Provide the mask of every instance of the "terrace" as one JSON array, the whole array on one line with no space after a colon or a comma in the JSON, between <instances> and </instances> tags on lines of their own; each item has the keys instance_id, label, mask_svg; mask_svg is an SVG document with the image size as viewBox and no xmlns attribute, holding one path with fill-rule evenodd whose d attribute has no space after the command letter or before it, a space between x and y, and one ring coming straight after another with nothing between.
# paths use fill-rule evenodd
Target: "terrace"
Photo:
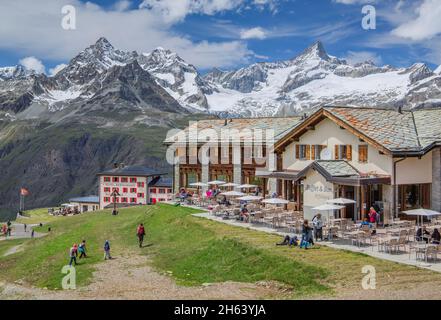
<instances>
[{"instance_id":1,"label":"terrace","mask_svg":"<svg viewBox=\"0 0 441 320\"><path fill-rule=\"evenodd\" d=\"M386 225L374 223L364 224L360 221L354 221L350 219L340 218L341 212L351 200L347 199L335 199L313 209L318 213L322 212L328 215L323 214L323 242L314 238L315 246L318 244L338 249L361 253L380 259L423 268L441 273L441 262L439 258L441 254L441 247L431 235L435 229L441 230L441 219L437 218L441 213L429 210L418 210L408 211L409 215L417 215L421 221L409 220L394 219ZM258 195L253 195L231 190L218 193L210 199L196 195L189 199L179 199L182 204L196 207L206 212L193 215L195 216L238 227L279 235L282 239L288 235L291 239L295 237L300 240L302 238L303 212L286 209L286 200L278 198L263 198ZM243 186L235 186L230 182L225 188L236 188L241 189L248 187L247 191L251 191L252 185ZM427 230L427 234L417 236L417 230ZM222 181L213 181L218 187L222 188ZM243 211L244 203L247 209L245 215Z\"/></svg>"}]
</instances>

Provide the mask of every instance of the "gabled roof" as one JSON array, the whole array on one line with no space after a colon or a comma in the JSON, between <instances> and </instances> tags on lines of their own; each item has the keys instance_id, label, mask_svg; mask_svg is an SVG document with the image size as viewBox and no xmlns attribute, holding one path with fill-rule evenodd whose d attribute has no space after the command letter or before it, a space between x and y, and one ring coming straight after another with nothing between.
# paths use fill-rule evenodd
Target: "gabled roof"
<instances>
[{"instance_id":1,"label":"gabled roof","mask_svg":"<svg viewBox=\"0 0 441 320\"><path fill-rule=\"evenodd\" d=\"M140 176L145 177L162 175L166 174L166 173L158 171L158 170L142 166L123 166L125 167L121 167L109 169L103 171L97 174L98 175L103 175L124 176Z\"/></svg>"},{"instance_id":2,"label":"gabled roof","mask_svg":"<svg viewBox=\"0 0 441 320\"><path fill-rule=\"evenodd\" d=\"M310 170L315 170L325 178L328 182L354 186L381 184L390 184L391 180L391 176L379 175L367 175L361 173L349 163L345 160L315 160L300 171L280 171L276 172L266 171L260 171L256 170L256 177L273 178L295 181L305 178Z\"/></svg>"},{"instance_id":3,"label":"gabled roof","mask_svg":"<svg viewBox=\"0 0 441 320\"><path fill-rule=\"evenodd\" d=\"M172 187L173 183L173 182L172 178L158 176L151 181L149 182L148 186L151 187Z\"/></svg>"},{"instance_id":4,"label":"gabled roof","mask_svg":"<svg viewBox=\"0 0 441 320\"><path fill-rule=\"evenodd\" d=\"M344 107L325 107L320 109L311 115L304 121L293 129L280 140L276 144L275 149L283 148L288 144L294 141L299 137L325 118L327 118L335 122L335 123L386 154L403 153L427 152L429 147L434 144L441 142L441 109L406 111L399 112L395 110L370 108Z\"/></svg>"},{"instance_id":5,"label":"gabled roof","mask_svg":"<svg viewBox=\"0 0 441 320\"><path fill-rule=\"evenodd\" d=\"M243 131L246 129L261 129L259 130L273 129L275 141L280 139L298 125L301 121L301 117L264 117L260 118L245 118L223 119L213 119L196 121L184 129L187 141L201 143L207 143L205 135L200 135L201 130L210 129L215 131L220 138L222 130L235 130L242 131L242 135L234 138L240 139L239 138L243 139L246 132ZM165 139L164 144L171 144L176 142L175 138L178 138L178 133ZM195 136L194 132L200 133Z\"/></svg>"}]
</instances>

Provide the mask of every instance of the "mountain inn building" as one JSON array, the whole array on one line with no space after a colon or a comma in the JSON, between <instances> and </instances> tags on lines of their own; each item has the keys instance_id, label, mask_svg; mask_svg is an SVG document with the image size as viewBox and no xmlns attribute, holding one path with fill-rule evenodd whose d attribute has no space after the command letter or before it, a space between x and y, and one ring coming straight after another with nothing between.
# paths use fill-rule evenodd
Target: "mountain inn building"
<instances>
[{"instance_id":1,"label":"mountain inn building","mask_svg":"<svg viewBox=\"0 0 441 320\"><path fill-rule=\"evenodd\" d=\"M118 164L111 169L98 173L99 185L99 205L100 209L113 206L114 202L119 206L141 205L150 204L171 199L172 195L171 180L164 177L165 173L159 172L156 170L142 166L125 166L122 164ZM112 195L114 191L118 192L116 196Z\"/></svg>"},{"instance_id":2,"label":"mountain inn building","mask_svg":"<svg viewBox=\"0 0 441 320\"><path fill-rule=\"evenodd\" d=\"M173 148L177 160L174 166L174 185L175 192L182 187L188 188L191 182L217 180L239 183L253 183L259 185L265 197L275 192L291 202L291 207L303 212L305 217L310 219L314 214L312 208L338 197L353 199L356 203L347 207L342 213L344 217L360 220L374 203L383 209L385 222L399 215L401 211L422 207L441 211L441 109L425 109L409 111L386 109L346 107L324 107L307 116L301 117L207 120L199 121L193 124L199 130L208 129L218 133L223 129L270 128L274 130L274 146L271 153L264 146L259 155L266 158L266 163L242 163L246 153L254 155L254 149L239 135L234 139L241 156L241 163L231 164L231 151L228 161L221 161L225 148L210 148L209 154L210 160L217 159L214 164L189 160L199 154L200 148L208 142L206 136L191 135L191 126L186 128L187 142L176 142L176 136L167 137L165 143Z\"/></svg>"}]
</instances>

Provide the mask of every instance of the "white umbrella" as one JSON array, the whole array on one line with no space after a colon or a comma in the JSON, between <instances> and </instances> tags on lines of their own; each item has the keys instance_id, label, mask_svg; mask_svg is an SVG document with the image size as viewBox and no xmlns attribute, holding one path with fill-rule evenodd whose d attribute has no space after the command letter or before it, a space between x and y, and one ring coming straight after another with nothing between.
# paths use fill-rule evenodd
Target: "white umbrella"
<instances>
[{"instance_id":1,"label":"white umbrella","mask_svg":"<svg viewBox=\"0 0 441 320\"><path fill-rule=\"evenodd\" d=\"M237 185L236 188L245 189L255 188L259 186L256 185L248 184L245 184L241 185Z\"/></svg>"},{"instance_id":2,"label":"white umbrella","mask_svg":"<svg viewBox=\"0 0 441 320\"><path fill-rule=\"evenodd\" d=\"M237 198L238 200L245 201L258 201L262 199L264 197L259 196L255 196L250 195L246 196L245 196Z\"/></svg>"},{"instance_id":3,"label":"white umbrella","mask_svg":"<svg viewBox=\"0 0 441 320\"><path fill-rule=\"evenodd\" d=\"M313 210L322 211L339 210L343 208L344 208L344 206L331 204L326 204L312 208Z\"/></svg>"},{"instance_id":4,"label":"white umbrella","mask_svg":"<svg viewBox=\"0 0 441 320\"><path fill-rule=\"evenodd\" d=\"M312 210L323 211L327 211L327 222L329 222L329 211L338 210L345 208L345 206L338 205L332 204L326 204L312 208Z\"/></svg>"},{"instance_id":5,"label":"white umbrella","mask_svg":"<svg viewBox=\"0 0 441 320\"><path fill-rule=\"evenodd\" d=\"M201 182L197 182L195 183L191 183L190 186L199 187L205 187L209 185L206 183Z\"/></svg>"},{"instance_id":6,"label":"white umbrella","mask_svg":"<svg viewBox=\"0 0 441 320\"><path fill-rule=\"evenodd\" d=\"M332 204L338 204L342 205L349 204L353 204L357 202L351 199L342 198L338 198L336 199L327 200L326 202Z\"/></svg>"},{"instance_id":7,"label":"white umbrella","mask_svg":"<svg viewBox=\"0 0 441 320\"><path fill-rule=\"evenodd\" d=\"M421 226L423 223L423 217L428 217L437 216L441 215L441 213L439 212L427 209L420 208L420 209L409 210L407 211L402 211L407 215L421 216Z\"/></svg>"},{"instance_id":8,"label":"white umbrella","mask_svg":"<svg viewBox=\"0 0 441 320\"><path fill-rule=\"evenodd\" d=\"M208 182L209 185L221 185L225 184L225 181L221 181L216 180Z\"/></svg>"},{"instance_id":9,"label":"white umbrella","mask_svg":"<svg viewBox=\"0 0 441 320\"><path fill-rule=\"evenodd\" d=\"M244 193L236 191L229 191L225 192L219 194L221 195L235 197L240 197L245 195Z\"/></svg>"},{"instance_id":10,"label":"white umbrella","mask_svg":"<svg viewBox=\"0 0 441 320\"><path fill-rule=\"evenodd\" d=\"M277 198L269 198L271 199L266 199L262 200L263 203L272 204L288 204L289 202L288 200Z\"/></svg>"},{"instance_id":11,"label":"white umbrella","mask_svg":"<svg viewBox=\"0 0 441 320\"><path fill-rule=\"evenodd\" d=\"M235 187L239 185L235 183L224 183L226 184L222 184L221 187Z\"/></svg>"}]
</instances>

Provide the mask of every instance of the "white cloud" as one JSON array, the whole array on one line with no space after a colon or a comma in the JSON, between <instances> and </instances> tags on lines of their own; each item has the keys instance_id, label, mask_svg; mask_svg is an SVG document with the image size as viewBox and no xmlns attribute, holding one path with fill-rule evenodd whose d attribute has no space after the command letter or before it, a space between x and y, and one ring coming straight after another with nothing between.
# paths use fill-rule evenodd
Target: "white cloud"
<instances>
[{"instance_id":1,"label":"white cloud","mask_svg":"<svg viewBox=\"0 0 441 320\"><path fill-rule=\"evenodd\" d=\"M254 28L243 30L240 33L240 38L243 39L265 39L267 36L267 34L265 30L260 27L254 27Z\"/></svg>"},{"instance_id":2,"label":"white cloud","mask_svg":"<svg viewBox=\"0 0 441 320\"><path fill-rule=\"evenodd\" d=\"M421 4L416 10L416 18L410 21L406 21L390 32L396 36L417 41L423 40L430 39L441 33L441 2L438 0L424 0Z\"/></svg>"},{"instance_id":3,"label":"white cloud","mask_svg":"<svg viewBox=\"0 0 441 320\"><path fill-rule=\"evenodd\" d=\"M4 2L0 11L0 49L9 50L24 56L38 56L44 60L57 61L67 61L102 36L106 37L114 46L123 50L135 50L143 52L148 52L159 46L175 51L182 57L199 68L230 67L247 62L254 53L247 48L246 42L233 40L218 42L210 42L206 41L198 42L192 41L187 35L176 33L172 27L177 18L183 15L178 10L183 10L189 14L185 6L181 7L176 5L182 1L165 0L169 5L173 4L176 11L171 13L174 17L174 22L168 21L154 9L130 9L125 2L116 7L104 8L90 2L85 3L79 0L47 0L43 1L21 0ZM192 1L183 0L182 3L200 3L199 9L191 9L197 12L209 14L230 8L239 1L233 0ZM68 3L76 8L77 17L76 22L77 30L64 30L61 26L62 15L61 8Z\"/></svg>"},{"instance_id":4,"label":"white cloud","mask_svg":"<svg viewBox=\"0 0 441 320\"><path fill-rule=\"evenodd\" d=\"M370 61L377 65L382 65L382 60L381 56L373 52L365 51L348 51L346 56L344 59L348 61L350 64L354 65L358 63L369 61Z\"/></svg>"},{"instance_id":5,"label":"white cloud","mask_svg":"<svg viewBox=\"0 0 441 320\"><path fill-rule=\"evenodd\" d=\"M172 0L145 0L141 3L140 8L146 8L163 16L168 23L174 23L183 20L188 14L203 14L212 15L216 13L237 8L244 3L244 0L178 0L180 1Z\"/></svg>"},{"instance_id":6,"label":"white cloud","mask_svg":"<svg viewBox=\"0 0 441 320\"><path fill-rule=\"evenodd\" d=\"M37 73L45 73L45 67L42 62L38 59L32 56L28 57L26 57L20 60L19 63L20 64L26 69L31 71L31 70L36 72Z\"/></svg>"},{"instance_id":7,"label":"white cloud","mask_svg":"<svg viewBox=\"0 0 441 320\"><path fill-rule=\"evenodd\" d=\"M49 74L52 76L56 75L59 72L64 69L67 65L65 64L60 64L54 67L55 68L50 68L49 70Z\"/></svg>"}]
</instances>

